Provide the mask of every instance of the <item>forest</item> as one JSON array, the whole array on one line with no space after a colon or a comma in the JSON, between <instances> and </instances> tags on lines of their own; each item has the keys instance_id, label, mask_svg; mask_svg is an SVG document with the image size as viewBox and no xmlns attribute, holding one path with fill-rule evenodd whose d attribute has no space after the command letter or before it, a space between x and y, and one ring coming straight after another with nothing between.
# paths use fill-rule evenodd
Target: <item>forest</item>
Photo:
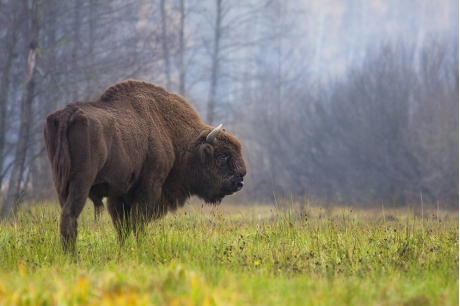
<instances>
[{"instance_id":1,"label":"forest","mask_svg":"<svg viewBox=\"0 0 460 306\"><path fill-rule=\"evenodd\" d=\"M383 203L397 206L422 201L428 205L458 210L459 184L459 78L458 0L365 1L235 0L70 0L0 0L0 214L9 214L23 203L56 199L44 143L42 126L47 114L72 102L96 100L108 86L125 79L137 79L155 83L183 96L192 103L206 123L215 126L221 123L242 142L248 172L243 192L230 199L243 203L269 202L279 198L320 199L329 203L371 206Z\"/></svg>"}]
</instances>

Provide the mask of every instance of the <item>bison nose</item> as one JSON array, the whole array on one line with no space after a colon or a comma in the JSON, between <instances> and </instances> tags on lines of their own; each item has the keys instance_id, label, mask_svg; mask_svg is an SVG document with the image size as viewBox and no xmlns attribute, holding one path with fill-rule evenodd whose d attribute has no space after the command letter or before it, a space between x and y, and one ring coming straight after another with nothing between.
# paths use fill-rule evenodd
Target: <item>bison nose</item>
<instances>
[{"instance_id":1,"label":"bison nose","mask_svg":"<svg viewBox=\"0 0 460 306\"><path fill-rule=\"evenodd\" d=\"M240 182L239 180L236 184L237 189L238 191L242 189L244 184L242 180L242 178Z\"/></svg>"}]
</instances>

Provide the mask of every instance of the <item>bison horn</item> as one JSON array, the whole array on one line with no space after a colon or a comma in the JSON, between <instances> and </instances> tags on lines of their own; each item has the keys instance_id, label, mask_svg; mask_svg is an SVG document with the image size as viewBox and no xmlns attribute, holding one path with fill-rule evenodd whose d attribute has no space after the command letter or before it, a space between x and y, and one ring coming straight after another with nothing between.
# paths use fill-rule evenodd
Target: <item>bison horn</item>
<instances>
[{"instance_id":1,"label":"bison horn","mask_svg":"<svg viewBox=\"0 0 460 306\"><path fill-rule=\"evenodd\" d=\"M214 129L207 135L206 140L209 143L213 143L216 137L222 129L222 124L221 124Z\"/></svg>"}]
</instances>

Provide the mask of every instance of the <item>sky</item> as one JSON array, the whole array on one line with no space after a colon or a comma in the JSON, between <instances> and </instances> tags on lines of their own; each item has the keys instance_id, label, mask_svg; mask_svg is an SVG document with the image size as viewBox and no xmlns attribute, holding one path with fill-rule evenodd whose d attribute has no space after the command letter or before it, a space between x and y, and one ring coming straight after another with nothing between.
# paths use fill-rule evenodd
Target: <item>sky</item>
<instances>
[{"instance_id":1,"label":"sky","mask_svg":"<svg viewBox=\"0 0 460 306\"><path fill-rule=\"evenodd\" d=\"M436 38L458 40L459 18L459 2L455 0L333 0L312 1L302 0L297 2L300 9L297 17L302 25L300 31L309 39L304 41L314 53L313 60L315 72L326 73L330 75L342 74L348 66L360 62L370 46L377 46L382 43L401 41L420 47L424 44L429 44L432 39Z\"/></svg>"}]
</instances>

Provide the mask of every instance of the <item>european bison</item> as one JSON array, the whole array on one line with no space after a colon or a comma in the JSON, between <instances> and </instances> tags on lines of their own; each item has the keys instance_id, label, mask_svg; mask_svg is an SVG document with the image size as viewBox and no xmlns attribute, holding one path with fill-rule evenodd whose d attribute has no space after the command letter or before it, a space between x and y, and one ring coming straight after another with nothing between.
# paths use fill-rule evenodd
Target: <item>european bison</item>
<instances>
[{"instance_id":1,"label":"european bison","mask_svg":"<svg viewBox=\"0 0 460 306\"><path fill-rule=\"evenodd\" d=\"M61 241L65 250L74 250L77 234L77 220L88 197L94 202L96 210L102 208L102 198L107 197L107 207L121 242L130 230L141 231L149 220L159 217L182 206L190 196L196 195L211 204L219 204L224 197L242 189L246 170L239 141L220 127L214 128L202 123L197 113L185 99L162 88L146 82L129 80L112 85L96 101L72 103L48 115L43 128L48 157L51 163L54 183L62 210L60 221Z\"/></svg>"}]
</instances>

